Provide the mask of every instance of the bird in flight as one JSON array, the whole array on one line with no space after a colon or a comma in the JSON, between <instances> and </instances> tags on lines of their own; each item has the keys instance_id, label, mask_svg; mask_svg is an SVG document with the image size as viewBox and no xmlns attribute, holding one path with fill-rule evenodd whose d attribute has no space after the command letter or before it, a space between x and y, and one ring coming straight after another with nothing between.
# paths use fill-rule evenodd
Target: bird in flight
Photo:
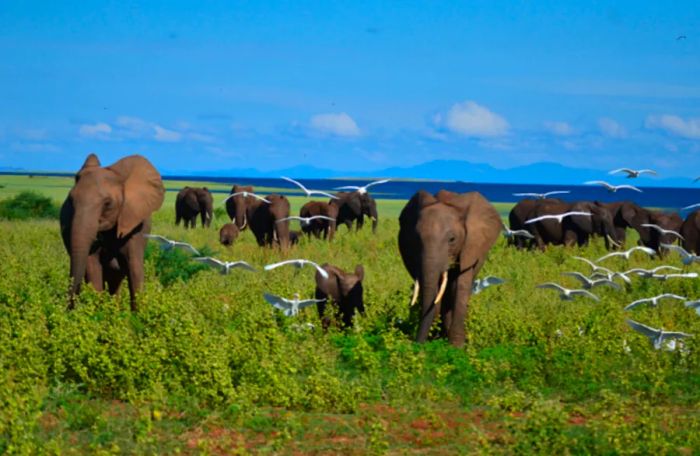
<instances>
[{"instance_id":1,"label":"bird in flight","mask_svg":"<svg viewBox=\"0 0 700 456\"><path fill-rule=\"evenodd\" d=\"M294 294L294 298L290 299L278 296L268 293L264 293L264 299L274 307L283 311L284 315L288 317L297 315L301 309L317 303L325 302L326 299L311 299L301 300L299 294Z\"/></svg>"},{"instance_id":2,"label":"bird in flight","mask_svg":"<svg viewBox=\"0 0 700 456\"><path fill-rule=\"evenodd\" d=\"M597 286L601 286L605 285L609 286L618 290L621 289L620 285L607 278L603 278L597 279L592 277L590 278L579 272L571 271L573 272L565 272L561 274L565 275L570 276L575 278L580 281L584 289L588 290L593 288Z\"/></svg>"},{"instance_id":3,"label":"bird in flight","mask_svg":"<svg viewBox=\"0 0 700 456\"><path fill-rule=\"evenodd\" d=\"M504 237L508 238L509 239L515 237L523 237L529 239L534 239L534 237L531 233L526 230L512 230L508 227L504 225L504 229L503 233Z\"/></svg>"},{"instance_id":4,"label":"bird in flight","mask_svg":"<svg viewBox=\"0 0 700 456\"><path fill-rule=\"evenodd\" d=\"M239 192L233 193L226 197L223 201L224 202L228 201L229 199L240 195L244 197L244 198L249 197L253 197L264 202L270 205L270 201L256 194L251 192L243 191L244 192Z\"/></svg>"},{"instance_id":5,"label":"bird in flight","mask_svg":"<svg viewBox=\"0 0 700 456\"><path fill-rule=\"evenodd\" d=\"M604 260L609 258L616 257L624 257L625 259L629 259L632 253L636 251L641 251L648 254L649 256L653 256L657 253L653 249L643 246L635 246L623 252L612 252L601 257L594 262L599 263Z\"/></svg>"},{"instance_id":6,"label":"bird in flight","mask_svg":"<svg viewBox=\"0 0 700 456\"><path fill-rule=\"evenodd\" d=\"M668 351L673 351L676 347L676 339L680 339L693 337L693 335L681 332L666 331L662 329L656 329L629 319L625 320L632 329L649 338L655 349L664 349Z\"/></svg>"},{"instance_id":7,"label":"bird in flight","mask_svg":"<svg viewBox=\"0 0 700 456\"><path fill-rule=\"evenodd\" d=\"M628 189L636 191L641 193L643 191L638 188L631 185L621 185L615 186L608 183L604 181L588 181L583 184L588 185L599 185L605 187L609 192L614 193L622 189Z\"/></svg>"},{"instance_id":8,"label":"bird in flight","mask_svg":"<svg viewBox=\"0 0 700 456\"><path fill-rule=\"evenodd\" d=\"M685 240L683 236L679 233L673 230L671 230L665 229L655 224L648 224L644 223L646 224L641 224L640 226L654 229L662 235L666 235L669 234L674 236L682 240Z\"/></svg>"},{"instance_id":9,"label":"bird in flight","mask_svg":"<svg viewBox=\"0 0 700 456\"><path fill-rule=\"evenodd\" d=\"M477 294L484 290L484 289L488 288L492 286L501 284L505 282L505 280L494 276L488 276L482 279L475 279L472 286L472 294Z\"/></svg>"},{"instance_id":10,"label":"bird in flight","mask_svg":"<svg viewBox=\"0 0 700 456\"><path fill-rule=\"evenodd\" d=\"M660 246L665 249L674 251L678 252L681 256L683 264L686 265L692 264L694 262L700 262L700 256L695 255L690 253L683 248L679 246L670 244L661 243Z\"/></svg>"},{"instance_id":11,"label":"bird in flight","mask_svg":"<svg viewBox=\"0 0 700 456\"><path fill-rule=\"evenodd\" d=\"M558 284L552 282L548 282L536 286L536 288L547 289L553 289L559 291L560 295L559 295L562 300L572 300L574 296L580 295L588 297L596 301L599 301L599 298L588 290L580 289L568 289Z\"/></svg>"},{"instance_id":12,"label":"bird in flight","mask_svg":"<svg viewBox=\"0 0 700 456\"><path fill-rule=\"evenodd\" d=\"M280 223L284 221L293 220L299 220L302 226L308 226L312 220L323 220L334 221L337 219L326 216L320 215L314 215L316 216L307 217L291 216L280 219L275 223Z\"/></svg>"},{"instance_id":13,"label":"bird in flight","mask_svg":"<svg viewBox=\"0 0 700 456\"><path fill-rule=\"evenodd\" d=\"M681 212L682 211L695 208L698 207L700 207L700 203L695 203L697 204L694 204L681 208ZM699 177L698 179L700 179Z\"/></svg>"},{"instance_id":14,"label":"bird in flight","mask_svg":"<svg viewBox=\"0 0 700 456\"><path fill-rule=\"evenodd\" d=\"M666 269L674 271L680 271L683 269L672 266L666 265L656 266L654 269L649 270L641 268L636 268L628 270L623 274L635 274L641 277L646 278L650 278L656 275L659 275L658 272Z\"/></svg>"},{"instance_id":15,"label":"bird in flight","mask_svg":"<svg viewBox=\"0 0 700 456\"><path fill-rule=\"evenodd\" d=\"M200 255L199 251L191 245L184 242L174 241L160 235L144 234L145 238L154 240L158 242L163 250L169 250L175 248L182 250L195 255Z\"/></svg>"},{"instance_id":16,"label":"bird in flight","mask_svg":"<svg viewBox=\"0 0 700 456\"><path fill-rule=\"evenodd\" d=\"M700 300L695 300L693 301L689 301L685 302L684 306L693 309L699 316L700 314Z\"/></svg>"},{"instance_id":17,"label":"bird in flight","mask_svg":"<svg viewBox=\"0 0 700 456\"><path fill-rule=\"evenodd\" d=\"M544 220L548 220L552 219L556 220L560 223L562 223L563 219L568 216L578 215L585 216L591 216L591 213L587 212L579 211L571 211L560 214L545 215L528 220L523 223L529 224Z\"/></svg>"},{"instance_id":18,"label":"bird in flight","mask_svg":"<svg viewBox=\"0 0 700 456\"><path fill-rule=\"evenodd\" d=\"M567 194L571 192L569 191L549 191L551 192L541 193L514 193L513 196L528 197L532 197L538 199L545 199L552 195L559 194Z\"/></svg>"},{"instance_id":19,"label":"bird in flight","mask_svg":"<svg viewBox=\"0 0 700 456\"><path fill-rule=\"evenodd\" d=\"M678 41L682 40L687 39L687 36L685 35L679 35L676 39L676 41Z\"/></svg>"},{"instance_id":20,"label":"bird in flight","mask_svg":"<svg viewBox=\"0 0 700 456\"><path fill-rule=\"evenodd\" d=\"M660 274L653 274L650 278L656 279L661 281L665 281L669 279L676 278L693 278L693 279L698 277L698 273L694 272L688 273L682 273Z\"/></svg>"},{"instance_id":21,"label":"bird in flight","mask_svg":"<svg viewBox=\"0 0 700 456\"><path fill-rule=\"evenodd\" d=\"M669 293L665 293L651 298L645 298L634 301L626 306L623 310L630 310L642 304L646 303L650 303L654 308L658 305L660 300L665 299L675 299L685 301L688 299L684 297L674 294Z\"/></svg>"},{"instance_id":22,"label":"bird in flight","mask_svg":"<svg viewBox=\"0 0 700 456\"><path fill-rule=\"evenodd\" d=\"M610 175L616 174L622 172L626 173L628 178L637 178L642 174L646 174L657 175L657 172L651 169L646 169L636 170L628 168L621 168L609 172Z\"/></svg>"},{"instance_id":23,"label":"bird in flight","mask_svg":"<svg viewBox=\"0 0 700 456\"><path fill-rule=\"evenodd\" d=\"M336 190L354 190L361 194L366 194L369 187L385 183L390 182L390 179L384 179L369 183L364 186L345 186L337 187Z\"/></svg>"},{"instance_id":24,"label":"bird in flight","mask_svg":"<svg viewBox=\"0 0 700 456\"><path fill-rule=\"evenodd\" d=\"M326 270L316 263L312 261L304 259L293 259L291 260L287 260L280 262L264 266L264 270L268 271L284 265L291 265L296 267L301 268L306 265L313 266L324 279L328 279L329 276Z\"/></svg>"},{"instance_id":25,"label":"bird in flight","mask_svg":"<svg viewBox=\"0 0 700 456\"><path fill-rule=\"evenodd\" d=\"M222 274L229 274L230 270L234 268L240 268L255 272L257 270L248 263L244 261L222 261L212 257L197 257L192 260L202 263L209 265L209 266L219 268Z\"/></svg>"},{"instance_id":26,"label":"bird in flight","mask_svg":"<svg viewBox=\"0 0 700 456\"><path fill-rule=\"evenodd\" d=\"M315 190L311 190L307 189L304 185L297 181L287 177L281 176L282 179L292 183L297 186L305 193L307 197L309 197L315 194L331 198L332 199L339 199L339 198L326 192Z\"/></svg>"}]
</instances>

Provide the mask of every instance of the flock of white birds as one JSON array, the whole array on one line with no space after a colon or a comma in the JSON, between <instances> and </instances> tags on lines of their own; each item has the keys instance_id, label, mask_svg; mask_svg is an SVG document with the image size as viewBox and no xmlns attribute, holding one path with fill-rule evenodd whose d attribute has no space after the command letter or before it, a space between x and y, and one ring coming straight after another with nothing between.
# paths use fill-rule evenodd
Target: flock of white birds
<instances>
[{"instance_id":1,"label":"flock of white birds","mask_svg":"<svg viewBox=\"0 0 700 456\"><path fill-rule=\"evenodd\" d=\"M625 271L613 271L598 264L607 259L616 257L628 260L634 252L639 251L653 257L657 253L648 247L636 246L625 251L609 253L594 261L580 257L573 257L586 263L592 268L591 277L575 271L561 273L581 281L581 289L570 289L553 282L538 284L535 288L556 290L562 300L572 300L576 295L599 301L599 297L589 291L598 286L606 286L619 290L623 288L613 280L620 279L628 284L632 283L629 276L634 275L641 278L665 281L671 279L694 279L698 277L696 272L659 274L663 270L683 271L678 267L667 265L660 265L651 270L636 268ZM654 328L627 318L626 323L635 331L649 338L654 348L672 351L684 345L678 340L694 336L690 334L676 331L666 331L662 328ZM700 316L700 300L690 300L685 297L669 293L665 293L660 295L637 300L625 306L624 310L628 311L647 303L655 307L664 299L673 299L683 301L686 307L694 309ZM662 248L679 253L683 264L687 266L695 262L700 262L700 256L694 255L677 245L661 243ZM526 221L525 225L544 220L555 220L560 223L567 217L575 215L592 216L589 212L573 211L560 214L537 217ZM604 181L587 181L585 185L601 185L612 193L625 189L642 192L639 188L629 185L612 185ZM628 178L636 178L643 174L657 175L656 171L649 169L636 170L628 168L621 168L612 171L608 174L626 173ZM545 193L517 193L513 195L544 199L556 194L571 193L567 191L553 191ZM504 227L504 237L520 236L530 239L535 238L526 230L514 230ZM683 240L681 234L675 231L666 229L654 224L642 224L642 226L656 230L663 234L669 234ZM683 208L683 210L700 207L700 203Z\"/></svg>"},{"instance_id":2,"label":"flock of white birds","mask_svg":"<svg viewBox=\"0 0 700 456\"><path fill-rule=\"evenodd\" d=\"M184 242L171 240L161 235L153 234L144 234L146 238L157 242L163 250L177 249L194 256L192 260L217 269L223 274L228 274L234 269L238 268L253 272L258 271L246 261L224 261L216 258L201 256L200 252L193 246ZM264 300L277 309L281 310L285 316L291 317L297 315L300 310L311 305L325 302L325 299L301 299L297 293L291 299L265 292L263 296ZM311 265L325 280L329 277L328 272L317 263L306 259L291 259L263 266L263 271L269 271L282 266L293 266L300 268ZM301 183L288 177L280 177L302 189L306 197L318 195L338 200L338 197L324 191L309 189ZM276 221L277 224L286 221L298 221L302 226L306 226L314 220L319 219L335 221L332 217L319 215L310 217L289 216ZM346 186L337 188L336 190L352 190L364 195L371 186L382 184L390 181L389 178L372 182L364 186ZM270 205L269 200L252 192L243 191L230 194L221 202L224 203L235 196L252 197ZM474 287L477 293L488 287L499 283L500 279L486 278L475 282Z\"/></svg>"},{"instance_id":3,"label":"flock of white birds","mask_svg":"<svg viewBox=\"0 0 700 456\"><path fill-rule=\"evenodd\" d=\"M590 277L578 271L569 271L561 273L580 281L581 289L570 289L552 281L537 285L538 289L550 289L556 291L562 300L573 300L577 295L597 301L601 300L591 290L602 285L618 290L623 289L614 279L619 279L630 285L632 276L663 281L671 279L697 278L698 274L694 272L682 273L680 268L669 265L660 265L650 270L635 268L625 271L614 271L599 264L605 260L616 257L627 259L635 252L642 252L653 257L657 252L647 247L637 246L624 251L610 253L594 261L580 257L573 257L588 264L592 268ZM222 274L228 274L234 267L256 272L257 270L245 261L223 261L210 257L201 257L197 249L187 243L171 240L159 235L145 235L159 243L163 249L177 248L196 256L193 260L219 269ZM627 318L627 323L632 329L649 338L655 349L672 350L682 345L676 340L694 336L686 333L654 328ZM302 308L325 301L313 299L301 300L298 294L291 299L264 292L264 300L288 316L295 316ZM640 299L628 304L623 310L628 311L647 303L656 307L662 299L676 299L684 302L685 306L694 309L700 316L700 300L692 300L673 294L665 293L658 296ZM288 264L296 267L313 266L325 279L329 275L318 263L304 259L292 259L264 266L265 272ZM471 294L477 294L489 287L505 283L501 278L490 276L474 280ZM700 261L700 256L694 255L677 245L661 244L662 248L679 253L684 266ZM591 216L588 212L572 211L566 213L536 217L525 222L529 224L544 220L555 220L560 223L567 217L574 215ZM318 195L334 199L338 197L324 191L309 189L294 179L281 177L302 190L306 197ZM642 192L639 188L629 185L612 185L604 181L587 181L585 185L601 185L612 193L625 189ZM649 169L636 170L627 168L619 168L609 174L626 173L628 178L636 178L644 174L656 175L656 171ZM517 193L513 196L544 199L554 195L570 193L570 191L560 190L543 193ZM347 186L335 188L337 190L351 190L364 194L369 187L390 181L386 178L363 186ZM278 221L299 221L303 227L316 219L334 220L325 216L304 217L290 216ZM530 239L535 237L526 230L510 230L505 224L503 234L507 238L518 236ZM662 234L670 234L683 239L679 233L650 223L642 226L657 230ZM264 197L245 191L228 195L224 202L237 195L248 196L270 203ZM675 272L666 274L659 274L664 270ZM700 203L682 209L698 207Z\"/></svg>"}]
</instances>

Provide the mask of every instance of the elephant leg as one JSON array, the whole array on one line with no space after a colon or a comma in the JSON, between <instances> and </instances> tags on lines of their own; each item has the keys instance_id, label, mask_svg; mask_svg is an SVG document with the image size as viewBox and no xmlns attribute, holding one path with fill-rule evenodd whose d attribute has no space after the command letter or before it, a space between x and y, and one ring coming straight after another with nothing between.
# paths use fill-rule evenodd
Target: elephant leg
<instances>
[{"instance_id":1,"label":"elephant leg","mask_svg":"<svg viewBox=\"0 0 700 456\"><path fill-rule=\"evenodd\" d=\"M330 318L325 315L326 308L328 304L328 295L321 290L318 286L315 291L315 299L324 301L316 303L317 310L319 318L322 324L323 329L325 330L329 327L330 323Z\"/></svg>"},{"instance_id":2,"label":"elephant leg","mask_svg":"<svg viewBox=\"0 0 700 456\"><path fill-rule=\"evenodd\" d=\"M122 282L126 276L125 271L120 267L119 263L115 258L103 265L104 278L107 284L108 290L111 295L117 294L120 288Z\"/></svg>"},{"instance_id":3,"label":"elephant leg","mask_svg":"<svg viewBox=\"0 0 700 456\"><path fill-rule=\"evenodd\" d=\"M446 338L449 334L449 329L452 325L453 317L454 303L456 302L457 288L456 274L448 274L448 282L444 296L440 308L440 316L441 320L440 331L440 338Z\"/></svg>"},{"instance_id":4,"label":"elephant leg","mask_svg":"<svg viewBox=\"0 0 700 456\"><path fill-rule=\"evenodd\" d=\"M465 325L468 309L469 301L471 294L474 279L480 267L476 266L461 274L457 281L455 297L452 308L452 315L448 331L448 340L454 347L461 347L465 344L466 333Z\"/></svg>"},{"instance_id":5,"label":"elephant leg","mask_svg":"<svg viewBox=\"0 0 700 456\"><path fill-rule=\"evenodd\" d=\"M358 219L357 218L356 227L356 231L358 231L363 227L364 221L364 217L361 213Z\"/></svg>"},{"instance_id":6,"label":"elephant leg","mask_svg":"<svg viewBox=\"0 0 700 456\"><path fill-rule=\"evenodd\" d=\"M144 252L143 243L140 235L132 237L127 243L125 247L125 255L120 262L120 267L127 275L130 295L131 307L132 312L137 310L136 294L142 289L144 278Z\"/></svg>"},{"instance_id":7,"label":"elephant leg","mask_svg":"<svg viewBox=\"0 0 700 456\"><path fill-rule=\"evenodd\" d=\"M104 278L102 265L100 261L99 254L95 253L88 256L86 267L86 281L92 285L95 290L100 292L104 290Z\"/></svg>"}]
</instances>

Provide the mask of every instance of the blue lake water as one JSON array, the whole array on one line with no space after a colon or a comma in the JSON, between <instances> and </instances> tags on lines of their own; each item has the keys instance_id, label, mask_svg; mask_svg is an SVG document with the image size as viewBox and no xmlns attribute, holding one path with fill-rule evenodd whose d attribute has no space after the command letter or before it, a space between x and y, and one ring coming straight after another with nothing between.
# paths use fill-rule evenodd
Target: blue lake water
<instances>
[{"instance_id":1,"label":"blue lake water","mask_svg":"<svg viewBox=\"0 0 700 456\"><path fill-rule=\"evenodd\" d=\"M512 194L527 192L543 193L558 190L565 190L571 193L557 196L567 201L594 200L606 202L625 200L631 200L642 206L676 209L700 202L700 184L695 188L645 187L643 179L629 179L629 183L639 188L644 192L640 193L630 190L621 190L616 193L609 193L604 187L589 185L547 185L525 184L475 183L456 181L412 181L398 180L375 186L370 189L371 194L377 198L406 200L419 190L435 193L442 189L459 193L473 191L477 191L493 202L516 202L523 199ZM192 176L164 176L166 187L169 191L178 191L175 185L169 185L168 181L181 180L199 182L212 182L230 184L251 185L255 187L271 187L283 189L280 193L290 196L302 194L300 190L287 181L277 178L247 178ZM338 187L348 185L364 185L372 181L365 179L299 179L308 188L331 192ZM35 173L35 175L52 176L71 176L74 174L58 173ZM0 175L24 174L25 173L0 172ZM228 193L228 191L215 190L214 193Z\"/></svg>"},{"instance_id":2,"label":"blue lake water","mask_svg":"<svg viewBox=\"0 0 700 456\"><path fill-rule=\"evenodd\" d=\"M533 192L542 193L557 190L567 190L570 194L554 195L568 201L595 200L606 202L625 200L631 200L642 206L660 207L672 209L676 209L700 202L700 184L697 189L688 188L645 187L642 179L630 180L630 184L637 186L644 192L640 193L630 190L620 190L615 193L609 193L604 187L588 185L550 185L474 183L455 181L393 181L370 188L369 192L377 198L408 200L418 190L435 193L442 189L459 193L473 191L477 191L493 202L516 202L523 198L514 196L513 193ZM287 195L298 195L302 192L291 183L278 178L246 178L212 177L168 176L166 180L179 180L211 182L281 188L290 190L279 192ZM308 188L332 192L334 188L347 185L363 185L372 181L360 179L299 179Z\"/></svg>"}]
</instances>

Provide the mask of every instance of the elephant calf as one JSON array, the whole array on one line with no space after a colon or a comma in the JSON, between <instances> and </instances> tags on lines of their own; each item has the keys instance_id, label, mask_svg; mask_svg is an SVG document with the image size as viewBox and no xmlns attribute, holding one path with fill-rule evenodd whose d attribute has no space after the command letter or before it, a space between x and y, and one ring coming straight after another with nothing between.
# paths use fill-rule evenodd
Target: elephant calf
<instances>
[{"instance_id":1,"label":"elephant calf","mask_svg":"<svg viewBox=\"0 0 700 456\"><path fill-rule=\"evenodd\" d=\"M317 304L317 308L319 316L323 323L323 327L327 328L330 323L329 317L325 315L325 311L329 296L337 307L336 312L336 317L341 321L344 328L353 326L353 318L357 310L364 317L365 310L363 302L363 289L362 282L364 278L364 269L362 265L357 265L355 269L354 273L348 273L335 266L326 263L321 266L328 274L328 278L324 278L317 270L315 278L316 282L315 299L326 299L326 301Z\"/></svg>"},{"instance_id":2,"label":"elephant calf","mask_svg":"<svg viewBox=\"0 0 700 456\"><path fill-rule=\"evenodd\" d=\"M220 237L220 243L225 246L231 246L237 238L240 232L239 228L233 223L227 223L221 228L219 233Z\"/></svg>"}]
</instances>

